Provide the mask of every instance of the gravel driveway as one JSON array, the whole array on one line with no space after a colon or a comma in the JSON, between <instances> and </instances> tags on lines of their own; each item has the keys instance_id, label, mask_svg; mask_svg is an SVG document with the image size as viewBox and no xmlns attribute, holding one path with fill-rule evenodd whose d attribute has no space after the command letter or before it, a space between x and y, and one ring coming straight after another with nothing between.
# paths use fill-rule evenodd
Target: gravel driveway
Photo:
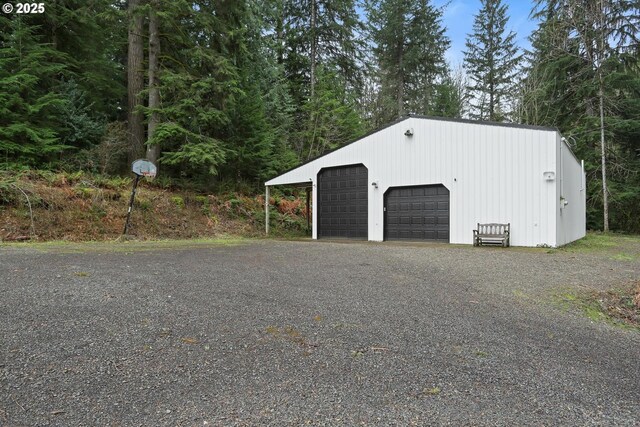
<instances>
[{"instance_id":1,"label":"gravel driveway","mask_svg":"<svg viewBox=\"0 0 640 427\"><path fill-rule=\"evenodd\" d=\"M513 248L504 250L443 245L416 245L262 240L230 245L198 244L174 247L151 243L40 247L0 246L1 378L0 425L183 425L187 426L322 425L330 426L485 425L605 425L640 425L640 333L592 321L573 310L565 311L550 302L552 294L563 288L581 286L605 288L640 276L640 264L582 254Z\"/></svg>"}]
</instances>

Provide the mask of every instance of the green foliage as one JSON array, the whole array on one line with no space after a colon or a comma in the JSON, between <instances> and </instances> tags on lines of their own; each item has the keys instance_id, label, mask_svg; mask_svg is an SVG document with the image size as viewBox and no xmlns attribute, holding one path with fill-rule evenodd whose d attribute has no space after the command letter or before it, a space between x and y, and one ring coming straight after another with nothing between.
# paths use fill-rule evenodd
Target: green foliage
<instances>
[{"instance_id":1,"label":"green foliage","mask_svg":"<svg viewBox=\"0 0 640 427\"><path fill-rule=\"evenodd\" d=\"M431 109L431 114L442 117L461 118L466 110L466 80L461 70L458 70L455 74L450 71L446 74L435 88L433 107Z\"/></svg>"},{"instance_id":2,"label":"green foliage","mask_svg":"<svg viewBox=\"0 0 640 427\"><path fill-rule=\"evenodd\" d=\"M130 171L126 162L126 158L128 150L126 127L125 123L121 122L114 122L106 124L102 127L103 131L99 142L70 155L65 159L64 163L59 166L59 169L70 172L79 170L106 175L115 175L115 174Z\"/></svg>"},{"instance_id":3,"label":"green foliage","mask_svg":"<svg viewBox=\"0 0 640 427\"><path fill-rule=\"evenodd\" d=\"M571 143L577 156L584 159L587 178L587 227L591 229L603 229L602 159L600 138L599 89L602 83L605 143L605 160L608 172L609 220L611 229L640 232L640 219L635 212L640 204L640 159L637 155L640 149L640 64L637 59L639 19L637 11L624 1L609 0L602 3L607 17L599 18L601 11L591 3L577 9L574 1L563 3L538 3L537 17L542 21L532 37L532 51L527 54L526 76L522 85L518 111L521 121L532 124L558 127ZM604 34L606 43L596 42L603 38L597 34Z\"/></svg>"},{"instance_id":4,"label":"green foliage","mask_svg":"<svg viewBox=\"0 0 640 427\"><path fill-rule=\"evenodd\" d=\"M175 196L171 198L171 200L175 205L176 207L180 209L184 209L185 207L185 202L183 198L179 196Z\"/></svg>"},{"instance_id":5,"label":"green foliage","mask_svg":"<svg viewBox=\"0 0 640 427\"><path fill-rule=\"evenodd\" d=\"M115 116L118 99L122 94L122 79L118 77L119 67L113 56L102 55L108 51L114 53L114 44L109 45L104 41L120 31L99 31L106 23L104 13L116 10L108 0L98 0L90 4L77 0L47 4L46 14L17 15L0 15L0 150L3 154L6 168L15 163L37 167L55 167L65 160L62 154L76 152L98 142L102 134L104 117L108 113Z\"/></svg>"},{"instance_id":6,"label":"green foliage","mask_svg":"<svg viewBox=\"0 0 640 427\"><path fill-rule=\"evenodd\" d=\"M244 177L252 180L256 180L258 185L263 181L276 174L279 168L277 164L279 158L278 153L274 153L275 140L272 128L266 118L264 103L260 97L260 90L247 79L243 84L245 88L244 94L236 100L228 129L228 139L230 150L226 176Z\"/></svg>"},{"instance_id":7,"label":"green foliage","mask_svg":"<svg viewBox=\"0 0 640 427\"><path fill-rule=\"evenodd\" d=\"M65 145L80 148L97 144L104 132L104 123L92 115L92 111L93 105L89 104L87 98L87 94L80 87L73 78L69 80L60 82L59 90L65 101L60 105L59 112L61 116L62 126L58 131L61 142Z\"/></svg>"},{"instance_id":8,"label":"green foliage","mask_svg":"<svg viewBox=\"0 0 640 427\"><path fill-rule=\"evenodd\" d=\"M28 17L30 23L36 27L41 42L64 55L64 62L67 68L67 77L74 76L79 91L83 93L92 114L101 120L106 117L109 121L119 119L119 113L125 93L124 66L120 61L124 53L127 28L123 13L124 3L118 0L65 0L45 3L46 12L42 14L33 14Z\"/></svg>"},{"instance_id":9,"label":"green foliage","mask_svg":"<svg viewBox=\"0 0 640 427\"><path fill-rule=\"evenodd\" d=\"M153 6L160 26L159 107L138 107L147 119L155 116L159 121L154 135L145 143L159 146L160 177L152 185L165 188L180 187L203 191L257 191L264 181L295 165L339 147L368 131L408 113L453 117L471 117L510 121L514 105L520 122L558 127L572 144L577 157L585 159L587 176L588 228L603 228L598 106L597 99L599 84L604 87L605 132L611 229L640 232L640 220L636 212L640 202L640 75L637 4L625 0L538 2L535 13L541 24L534 34L518 93L512 91L519 72L513 33L506 32L507 10L502 0L484 0L468 42L465 68L470 79L446 65L445 54L450 45L442 22L444 10L429 0L282 0L265 1L145 0L132 16L143 17L143 68L149 57L149 15ZM127 2L119 0L66 0L47 3L45 14L0 14L0 168L26 172L36 169L89 172L112 175L130 174L127 122L127 32L130 26ZM148 88L137 94L147 106ZM606 13L597 21L598 4Z\"/></svg>"},{"instance_id":10,"label":"green foliage","mask_svg":"<svg viewBox=\"0 0 640 427\"><path fill-rule=\"evenodd\" d=\"M429 0L370 0L366 2L369 31L373 45L372 49L377 64L376 79L380 87L376 102L377 108L374 119L374 126L379 126L409 113L424 114L431 114L434 109L437 84L448 73L444 55L451 43L446 35L442 20L443 9L435 7Z\"/></svg>"},{"instance_id":11,"label":"green foliage","mask_svg":"<svg viewBox=\"0 0 640 427\"><path fill-rule=\"evenodd\" d=\"M469 88L473 97L472 117L482 120L502 121L508 118L510 113L508 103L512 98L515 91L514 79L518 72L518 66L520 59L515 41L515 31L506 32L506 25L508 20L507 7L501 0L481 0L482 8L475 17L473 31L467 38L465 56L465 66L471 81Z\"/></svg>"},{"instance_id":12,"label":"green foliage","mask_svg":"<svg viewBox=\"0 0 640 427\"><path fill-rule=\"evenodd\" d=\"M204 172L205 174L216 175L218 166L225 159L225 151L222 149L220 141L192 131L188 130L176 123L166 122L159 125L154 136L152 143L158 144L167 147L160 160L164 165L179 166L180 171L187 172ZM170 151L173 146L175 151Z\"/></svg>"},{"instance_id":13,"label":"green foliage","mask_svg":"<svg viewBox=\"0 0 640 427\"><path fill-rule=\"evenodd\" d=\"M300 142L300 159L307 160L316 157L330 150L336 149L362 134L363 126L355 105L355 100L348 99L348 94L344 92L342 81L336 73L327 71L321 66L318 70L318 79L314 96L303 107L303 112L306 118L306 126L298 133L297 138Z\"/></svg>"},{"instance_id":14,"label":"green foliage","mask_svg":"<svg viewBox=\"0 0 640 427\"><path fill-rule=\"evenodd\" d=\"M15 203L17 194L15 194L14 190L15 176L5 173L0 173L0 206L13 204Z\"/></svg>"},{"instance_id":15,"label":"green foliage","mask_svg":"<svg viewBox=\"0 0 640 427\"><path fill-rule=\"evenodd\" d=\"M640 294L640 285L636 282L623 285L606 291L592 292L569 290L557 294L552 297L552 301L563 309L568 310L576 309L593 322L603 322L613 326L636 331L640 331L640 307L633 302Z\"/></svg>"},{"instance_id":16,"label":"green foliage","mask_svg":"<svg viewBox=\"0 0 640 427\"><path fill-rule=\"evenodd\" d=\"M5 162L19 160L22 165L37 165L41 162L53 161L57 153L70 148L59 139L59 129L63 124L58 110L66 102L57 89L57 83L54 76L67 72L66 56L40 41L42 37L37 34L37 27L29 24L26 19L19 15L8 17L0 14L0 151L4 154Z\"/></svg>"},{"instance_id":17,"label":"green foliage","mask_svg":"<svg viewBox=\"0 0 640 427\"><path fill-rule=\"evenodd\" d=\"M311 94L311 69L314 59L316 64L339 74L343 79L343 88L351 90L358 95L362 86L363 72L361 64L364 59L364 45L361 36L363 26L358 17L355 0L283 0L282 16L276 18L276 30L281 26L282 36L279 42L284 42L285 46L281 61L285 66L287 78L291 81L291 87L293 98L297 105L302 105ZM316 51L316 58L311 57L314 46ZM311 11L315 9L315 16Z\"/></svg>"}]
</instances>

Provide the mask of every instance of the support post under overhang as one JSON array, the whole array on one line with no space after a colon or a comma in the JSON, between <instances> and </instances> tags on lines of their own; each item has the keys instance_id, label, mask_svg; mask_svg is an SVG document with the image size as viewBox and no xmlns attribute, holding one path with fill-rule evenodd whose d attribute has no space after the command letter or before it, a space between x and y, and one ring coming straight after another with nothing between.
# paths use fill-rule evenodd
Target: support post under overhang
<instances>
[{"instance_id":1,"label":"support post under overhang","mask_svg":"<svg viewBox=\"0 0 640 427\"><path fill-rule=\"evenodd\" d=\"M266 187L265 202L265 231L268 236L269 233L269 207L270 191L270 187L268 186L264 186Z\"/></svg>"},{"instance_id":2,"label":"support post under overhang","mask_svg":"<svg viewBox=\"0 0 640 427\"><path fill-rule=\"evenodd\" d=\"M310 187L306 187L306 206L307 226L307 233L311 233L310 226L310 203L311 189Z\"/></svg>"}]
</instances>

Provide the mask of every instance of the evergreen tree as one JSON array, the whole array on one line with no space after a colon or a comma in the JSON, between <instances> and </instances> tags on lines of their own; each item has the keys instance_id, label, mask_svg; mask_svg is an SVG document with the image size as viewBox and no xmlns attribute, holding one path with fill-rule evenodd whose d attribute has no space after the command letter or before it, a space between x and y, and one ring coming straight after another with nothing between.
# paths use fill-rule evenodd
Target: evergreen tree
<instances>
[{"instance_id":1,"label":"evergreen tree","mask_svg":"<svg viewBox=\"0 0 640 427\"><path fill-rule=\"evenodd\" d=\"M427 115L434 114L435 99L438 89L441 85L440 81L448 77L448 67L444 59L450 43L446 35L446 30L441 21L442 17L442 10L435 7L427 0L420 0L409 5L407 49L404 61L406 69L410 71L407 75L405 95L407 99L407 107L410 112Z\"/></svg>"},{"instance_id":2,"label":"evergreen tree","mask_svg":"<svg viewBox=\"0 0 640 427\"><path fill-rule=\"evenodd\" d=\"M85 94L87 103L91 105L91 110L95 117L107 117L110 121L121 117L118 111L124 110L123 102L126 92L123 61L126 54L126 17L124 11L125 6L121 0L66 0L45 3L46 11L41 14L33 14L29 16L29 23L38 27L37 34L41 42L47 44L53 49L66 55L65 64L68 70L74 74L78 89Z\"/></svg>"},{"instance_id":3,"label":"evergreen tree","mask_svg":"<svg viewBox=\"0 0 640 427\"><path fill-rule=\"evenodd\" d=\"M448 70L446 74L437 85L435 89L434 104L431 110L431 114L437 116L455 118L462 118L466 110L466 79L462 71L459 69L454 72Z\"/></svg>"},{"instance_id":4,"label":"evergreen tree","mask_svg":"<svg viewBox=\"0 0 640 427\"><path fill-rule=\"evenodd\" d=\"M105 119L117 118L122 93L121 67L118 63L114 44L118 31L108 33L101 30L117 13L110 1L100 0L90 3L70 0L48 4L46 13L39 14L0 16L0 74L3 80L0 98L4 112L0 122L6 161L21 152L21 163L39 167L56 165L100 140Z\"/></svg>"},{"instance_id":5,"label":"evergreen tree","mask_svg":"<svg viewBox=\"0 0 640 427\"><path fill-rule=\"evenodd\" d=\"M308 117L306 125L298 134L298 140L305 142L300 147L299 157L304 161L306 161L323 154L327 151L337 148L361 135L363 131L363 126L355 105L356 100L350 97L349 92L344 89L343 77L332 71L325 70L324 67L319 67L317 71L318 79L314 96L305 105L303 111Z\"/></svg>"},{"instance_id":6,"label":"evergreen tree","mask_svg":"<svg viewBox=\"0 0 640 427\"><path fill-rule=\"evenodd\" d=\"M160 106L159 73L159 59L161 53L159 20L158 13L162 12L160 0L153 0L149 3L148 24L149 31L148 54L148 124L147 139L152 141L159 122L158 112L157 110ZM156 144L147 143L146 152L146 159L157 165L157 161L160 154L160 146Z\"/></svg>"},{"instance_id":7,"label":"evergreen tree","mask_svg":"<svg viewBox=\"0 0 640 427\"><path fill-rule=\"evenodd\" d=\"M97 115L95 111L95 105L90 102L91 97L84 91L74 78L67 81L62 81L59 85L59 92L65 101L58 108L61 126L58 129L58 135L61 143L66 146L73 147L76 151L89 148L97 144L102 136L104 131L104 118Z\"/></svg>"},{"instance_id":8,"label":"evergreen tree","mask_svg":"<svg viewBox=\"0 0 640 427\"><path fill-rule=\"evenodd\" d=\"M55 161L61 152L72 148L61 141L59 134L63 125L60 109L65 103L65 98L60 92L58 76L68 74L67 56L53 48L50 44L42 42L38 26L30 24L27 16L14 15L10 17L0 14L0 151L5 161L5 166L36 166Z\"/></svg>"},{"instance_id":9,"label":"evergreen tree","mask_svg":"<svg viewBox=\"0 0 640 427\"><path fill-rule=\"evenodd\" d=\"M46 14L0 15L0 154L4 167L85 167L110 172L130 170L123 155L127 137L147 143L150 158L158 158L163 174L208 184L221 180L258 187L271 176L355 139L362 133L408 113L456 117L467 115L467 85L471 90L474 118L506 120L517 96L517 116L522 122L559 127L585 165L587 173L588 227L640 232L637 208L640 203L640 71L638 38L639 4L628 0L583 0L539 1L535 13L541 22L526 56L525 78L515 81L518 60L513 33L505 32L507 9L500 0L485 0L468 40L465 65L470 85L460 71L452 72L443 59L449 44L442 23L442 11L427 0L368 0L363 4L368 18L367 48L355 0L261 0L250 2L211 0L68 0L46 3ZM515 95L513 82L520 83Z\"/></svg>"},{"instance_id":10,"label":"evergreen tree","mask_svg":"<svg viewBox=\"0 0 640 427\"><path fill-rule=\"evenodd\" d=\"M283 66L277 62L278 46L275 39L261 36L266 32L272 32L277 10L271 9L271 4L248 4L243 19L245 33L243 37L246 48L241 50L234 59L240 74L239 87L241 93L229 108L231 119L226 131L230 151L223 174L232 179L242 179L260 187L263 182L278 173L295 165L297 159L291 145L293 104L289 92L289 87L285 79Z\"/></svg>"},{"instance_id":11,"label":"evergreen tree","mask_svg":"<svg viewBox=\"0 0 640 427\"><path fill-rule=\"evenodd\" d=\"M229 123L228 106L240 92L238 85L238 71L232 53L241 50L241 25L238 19L244 7L238 3L219 5L215 2L201 1L194 4L186 0L158 2L158 18L162 36L160 44L165 47L159 65L158 88L161 98L159 108L146 112L157 114L157 126L148 144L160 146L160 163L168 166L169 171L187 177L204 180L218 173L220 166L224 164L229 149L224 142L224 129Z\"/></svg>"},{"instance_id":12,"label":"evergreen tree","mask_svg":"<svg viewBox=\"0 0 640 427\"><path fill-rule=\"evenodd\" d=\"M513 82L518 72L518 65L520 61L513 31L506 33L506 25L508 21L507 6L500 0L481 0L482 8L474 18L473 32L467 36L464 65L472 83L469 87L470 93L473 98L471 116L481 120L502 121L508 118L515 95L516 88Z\"/></svg>"},{"instance_id":13,"label":"evergreen tree","mask_svg":"<svg viewBox=\"0 0 640 427\"><path fill-rule=\"evenodd\" d=\"M287 76L293 79L294 100L301 105L314 95L317 78L317 69L320 65L326 70L333 70L343 76L342 82L348 90L361 91L362 81L361 63L363 58L362 53L364 46L361 36L363 26L358 17L355 0L286 0L283 9L283 22L285 46L285 56L283 60L286 66Z\"/></svg>"},{"instance_id":14,"label":"evergreen tree","mask_svg":"<svg viewBox=\"0 0 640 427\"><path fill-rule=\"evenodd\" d=\"M332 113L342 115L335 118L336 122L349 121L358 116L358 105L350 100L361 97L363 90L364 43L362 39L363 24L359 20L355 0L288 0L283 3L281 19L275 27L284 44L284 49L278 55L284 65L292 99L295 107L292 119L299 125L293 135L293 147L300 160L322 153L327 145L314 140L314 131L309 134L305 130L317 129L319 117L325 113L314 109L328 101L326 97L333 97L334 102L345 102L344 108L332 109ZM328 91L319 89L327 78L342 86ZM337 140L342 141L349 139L352 134L348 131L343 135L337 135ZM341 76L336 79L327 76Z\"/></svg>"},{"instance_id":15,"label":"evergreen tree","mask_svg":"<svg viewBox=\"0 0 640 427\"><path fill-rule=\"evenodd\" d=\"M558 126L573 144L578 156L584 158L587 175L587 223L589 227L607 229L610 217L614 228L640 230L640 224L625 214L632 203L640 204L640 178L637 173L637 159L631 154L637 138L630 136L640 134L638 123L638 86L640 82L637 57L638 47L638 9L629 8L630 4L624 1L603 1L586 3L576 1L559 4L540 4L536 14L542 21L532 40L533 51L528 55L529 64L521 98L521 120L536 124Z\"/></svg>"},{"instance_id":16,"label":"evergreen tree","mask_svg":"<svg viewBox=\"0 0 640 427\"><path fill-rule=\"evenodd\" d=\"M143 64L144 60L144 27L143 29L144 17L141 8L144 0L128 0L128 41L127 62L126 66L127 72L127 98L128 102L127 117L130 153L129 154L129 162L141 156L144 150L145 133L144 126L144 118L140 108L143 104L142 92L144 89L144 68Z\"/></svg>"},{"instance_id":17,"label":"evergreen tree","mask_svg":"<svg viewBox=\"0 0 640 427\"><path fill-rule=\"evenodd\" d=\"M434 97L438 80L446 74L446 64L444 55L450 44L441 22L442 10L434 7L428 0L371 0L366 3L366 7L374 54L377 66L377 77L379 88L377 104L378 115L375 119L375 125L379 125L410 113L429 114L434 106Z\"/></svg>"}]
</instances>

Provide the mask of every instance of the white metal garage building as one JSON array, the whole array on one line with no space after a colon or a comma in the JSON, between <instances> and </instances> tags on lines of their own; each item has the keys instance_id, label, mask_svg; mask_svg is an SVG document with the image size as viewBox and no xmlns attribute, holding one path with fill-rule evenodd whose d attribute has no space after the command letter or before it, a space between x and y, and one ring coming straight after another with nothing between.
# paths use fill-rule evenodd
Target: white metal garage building
<instances>
[{"instance_id":1,"label":"white metal garage building","mask_svg":"<svg viewBox=\"0 0 640 427\"><path fill-rule=\"evenodd\" d=\"M584 168L556 129L512 124L412 116L400 120L266 182L268 204L270 185L300 185L312 188L313 238L353 238L373 241L394 240L421 240L471 244L477 223L511 223L511 244L515 246L560 246L585 236L586 195Z\"/></svg>"}]
</instances>

